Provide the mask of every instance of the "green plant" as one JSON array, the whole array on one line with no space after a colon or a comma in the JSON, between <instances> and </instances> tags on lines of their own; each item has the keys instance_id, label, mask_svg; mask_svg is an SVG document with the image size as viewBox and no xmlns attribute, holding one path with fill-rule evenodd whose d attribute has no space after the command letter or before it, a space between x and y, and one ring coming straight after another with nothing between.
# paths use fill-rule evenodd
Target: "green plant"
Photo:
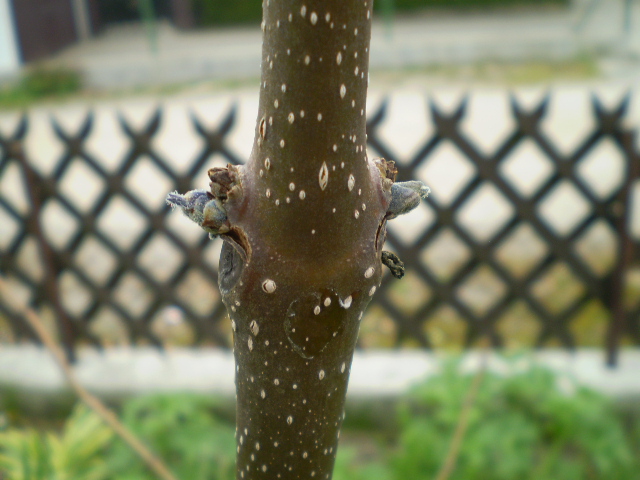
<instances>
[{"instance_id":1,"label":"green plant","mask_svg":"<svg viewBox=\"0 0 640 480\"><path fill-rule=\"evenodd\" d=\"M233 427L219 420L214 413L215 402L205 397L188 394L164 394L141 397L128 402L123 406L122 419L126 426L147 443L180 479L199 480L232 480L235 469L235 444ZM113 477L119 480L155 480L155 478L129 447L118 439L109 450L106 455Z\"/></svg>"},{"instance_id":2,"label":"green plant","mask_svg":"<svg viewBox=\"0 0 640 480\"><path fill-rule=\"evenodd\" d=\"M608 400L593 391L575 386L568 380L541 368L535 368L526 373L509 377L487 374L470 413L469 426L461 448L456 468L450 480L524 480L633 479L639 465L634 458L632 445L619 417ZM461 375L451 366L442 374L416 388L400 408L399 417L401 428L398 451L393 455L392 464L396 479L411 478L417 480L433 478L445 455L460 412L463 399L472 377Z\"/></svg>"},{"instance_id":3,"label":"green plant","mask_svg":"<svg viewBox=\"0 0 640 480\"><path fill-rule=\"evenodd\" d=\"M63 97L77 92L81 89L82 85L81 77L79 73L71 70L36 68L26 72L17 82L0 87L0 107L20 107L36 100L52 97Z\"/></svg>"},{"instance_id":4,"label":"green plant","mask_svg":"<svg viewBox=\"0 0 640 480\"><path fill-rule=\"evenodd\" d=\"M62 95L77 92L81 87L81 79L79 74L75 71L63 69L54 69L38 68L29 71L23 76L21 84L23 89L36 97L44 97L54 95Z\"/></svg>"},{"instance_id":5,"label":"green plant","mask_svg":"<svg viewBox=\"0 0 640 480\"><path fill-rule=\"evenodd\" d=\"M67 421L61 433L41 433L33 429L14 429L0 432L0 473L5 473L7 480L107 480L112 478L108 473L108 467L103 455L113 438L111 430L103 425L99 417L85 407L81 405L75 408L71 416Z\"/></svg>"}]
</instances>

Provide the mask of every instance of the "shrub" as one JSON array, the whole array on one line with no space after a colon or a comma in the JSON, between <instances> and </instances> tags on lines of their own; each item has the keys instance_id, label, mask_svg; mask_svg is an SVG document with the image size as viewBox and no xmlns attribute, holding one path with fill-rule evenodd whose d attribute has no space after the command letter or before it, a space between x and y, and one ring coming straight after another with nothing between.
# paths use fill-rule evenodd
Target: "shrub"
<instances>
[{"instance_id":1,"label":"shrub","mask_svg":"<svg viewBox=\"0 0 640 480\"><path fill-rule=\"evenodd\" d=\"M76 407L60 433L42 433L32 429L14 429L0 432L0 479L13 480L110 480L109 468L104 458L104 453L113 440L113 434L109 428L103 425L101 420L83 405ZM6 477L2 476L3 471Z\"/></svg>"},{"instance_id":2,"label":"shrub","mask_svg":"<svg viewBox=\"0 0 640 480\"><path fill-rule=\"evenodd\" d=\"M456 469L450 480L526 480L633 479L639 465L635 462L631 444L620 419L606 398L590 390L566 383L566 392L559 388L559 382L566 381L545 370L536 368L527 373L510 377L487 374L470 412L468 429L461 447ZM396 479L411 478L417 480L433 478L446 455L471 380L471 376L461 376L451 367L444 373L416 388L400 408L399 418L401 427L398 449L391 460Z\"/></svg>"},{"instance_id":3,"label":"shrub","mask_svg":"<svg viewBox=\"0 0 640 480\"><path fill-rule=\"evenodd\" d=\"M179 478L193 480L231 480L235 473L235 439L233 427L221 421L214 413L215 402L209 398L187 394L163 394L138 398L126 403L122 413L123 422L137 435L146 442ZM108 452L107 459L113 473L113 478L120 480L155 480L154 476L127 445L118 440Z\"/></svg>"}]
</instances>

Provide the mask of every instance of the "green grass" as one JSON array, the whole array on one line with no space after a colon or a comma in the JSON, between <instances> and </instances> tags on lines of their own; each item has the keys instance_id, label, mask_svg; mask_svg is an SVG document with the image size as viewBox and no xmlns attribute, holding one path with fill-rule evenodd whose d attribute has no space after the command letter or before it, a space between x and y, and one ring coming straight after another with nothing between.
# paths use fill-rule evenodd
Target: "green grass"
<instances>
[{"instance_id":1,"label":"green grass","mask_svg":"<svg viewBox=\"0 0 640 480\"><path fill-rule=\"evenodd\" d=\"M605 397L539 367L508 378L494 374L486 374L470 412L468 427L451 480L636 480L640 464L640 411L637 404L623 413ZM458 373L458 365L452 362L443 372L417 387L394 409L387 410L385 417L395 417L394 422L380 422L385 428L375 426L376 422L346 421L334 473L335 480L433 480L446 456L472 377ZM42 432L32 428L0 427L0 471L7 472L7 480L154 480L152 476L133 453L102 424L94 414L79 405L60 430ZM127 426L146 441L170 467L179 478L193 480L231 480L234 476L234 427L220 415L216 401L196 395L164 394L143 397L127 402L122 408L121 417Z\"/></svg>"},{"instance_id":2,"label":"green grass","mask_svg":"<svg viewBox=\"0 0 640 480\"><path fill-rule=\"evenodd\" d=\"M18 81L0 86L0 108L21 108L37 102L44 101L54 98L60 99L69 97L77 93L81 90L82 86L80 75L76 72L70 70L37 68L26 72Z\"/></svg>"}]
</instances>

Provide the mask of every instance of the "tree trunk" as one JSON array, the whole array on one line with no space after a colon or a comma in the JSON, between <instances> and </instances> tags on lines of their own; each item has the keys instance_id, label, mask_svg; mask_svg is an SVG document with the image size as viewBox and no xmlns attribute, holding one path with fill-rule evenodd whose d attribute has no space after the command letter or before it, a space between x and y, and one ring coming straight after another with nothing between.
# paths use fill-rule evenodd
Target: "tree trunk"
<instances>
[{"instance_id":1,"label":"tree trunk","mask_svg":"<svg viewBox=\"0 0 640 480\"><path fill-rule=\"evenodd\" d=\"M330 478L335 460L351 362L362 314L381 279L380 253L375 247L376 233L389 204L382 191L379 171L366 158L366 100L372 1L352 0L311 1L303 0L264 0L262 74L256 133L252 154L241 178L242 197L227 210L230 224L241 230L241 242L246 248L246 263L240 275L234 271L239 261L221 279L223 298L235 326L234 347L236 362L237 416L237 479L269 478ZM226 258L237 255L230 245L225 247Z\"/></svg>"},{"instance_id":2,"label":"tree trunk","mask_svg":"<svg viewBox=\"0 0 640 480\"><path fill-rule=\"evenodd\" d=\"M331 478L342 420L351 362L364 309L380 284L386 219L390 219L415 207L427 189L418 182L392 185L396 174L392 162L368 160L366 154L366 103L372 0L264 0L262 75L255 139L251 156L246 166L211 169L211 193L200 190L181 195L171 193L168 199L213 235L223 235L219 282L222 297L232 321L236 367L237 414L237 479L270 479ZM402 264L386 251L383 259L401 277Z\"/></svg>"}]
</instances>

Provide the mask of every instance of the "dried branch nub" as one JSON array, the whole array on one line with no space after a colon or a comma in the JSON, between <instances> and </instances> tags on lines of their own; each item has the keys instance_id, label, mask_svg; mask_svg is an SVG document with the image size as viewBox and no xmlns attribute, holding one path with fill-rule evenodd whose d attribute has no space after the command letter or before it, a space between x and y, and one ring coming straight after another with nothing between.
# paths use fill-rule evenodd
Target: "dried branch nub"
<instances>
[{"instance_id":1,"label":"dried branch nub","mask_svg":"<svg viewBox=\"0 0 640 480\"><path fill-rule=\"evenodd\" d=\"M383 179L383 189L389 193L390 197L390 202L383 221L392 220L413 210L420 204L420 201L427 198L430 192L430 188L420 181L395 182L397 171L394 162L382 158L378 158L373 161L377 165ZM393 276L399 279L404 276L404 265L397 255L387 251L383 251L381 259L383 264L389 268Z\"/></svg>"},{"instance_id":2,"label":"dried branch nub","mask_svg":"<svg viewBox=\"0 0 640 480\"><path fill-rule=\"evenodd\" d=\"M184 194L173 192L167 195L166 202L173 208L179 207L187 217L206 231L212 239L230 232L232 228L227 216L227 202L235 196L240 196L242 192L240 179L241 167L228 164L225 168L218 167L210 169L208 173L210 180L210 191L202 189L191 190Z\"/></svg>"}]
</instances>

